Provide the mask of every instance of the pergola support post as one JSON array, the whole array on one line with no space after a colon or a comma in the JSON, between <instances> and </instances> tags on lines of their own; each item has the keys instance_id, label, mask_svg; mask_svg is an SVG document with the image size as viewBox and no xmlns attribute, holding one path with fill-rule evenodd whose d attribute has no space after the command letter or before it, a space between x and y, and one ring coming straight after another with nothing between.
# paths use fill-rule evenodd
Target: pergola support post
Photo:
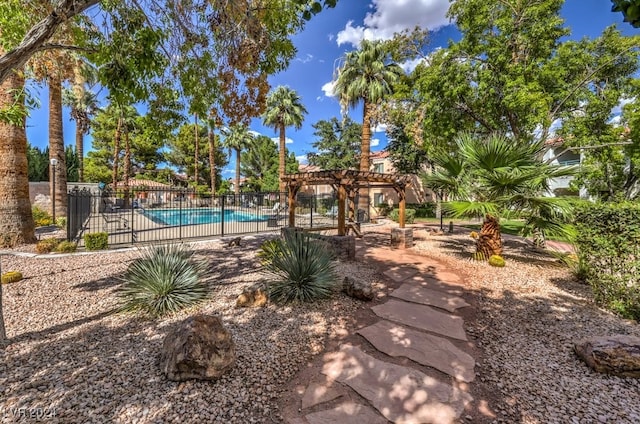
<instances>
[{"instance_id":1,"label":"pergola support post","mask_svg":"<svg viewBox=\"0 0 640 424\"><path fill-rule=\"evenodd\" d=\"M345 186L341 184L338 188L338 235L342 236L346 235L345 214L345 210L347 195Z\"/></svg>"}]
</instances>

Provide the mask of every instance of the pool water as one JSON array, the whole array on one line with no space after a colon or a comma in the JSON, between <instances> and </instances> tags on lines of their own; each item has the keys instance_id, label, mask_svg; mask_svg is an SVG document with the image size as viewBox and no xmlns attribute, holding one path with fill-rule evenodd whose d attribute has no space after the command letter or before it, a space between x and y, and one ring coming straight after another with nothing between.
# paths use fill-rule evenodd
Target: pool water
<instances>
[{"instance_id":1,"label":"pool water","mask_svg":"<svg viewBox=\"0 0 640 424\"><path fill-rule=\"evenodd\" d=\"M167 225L209 224L222 222L222 211L218 208L190 208L186 209L148 209L143 212L144 216L159 224ZM224 222L254 222L267 221L268 215L258 215L246 212L231 210L224 210Z\"/></svg>"}]
</instances>

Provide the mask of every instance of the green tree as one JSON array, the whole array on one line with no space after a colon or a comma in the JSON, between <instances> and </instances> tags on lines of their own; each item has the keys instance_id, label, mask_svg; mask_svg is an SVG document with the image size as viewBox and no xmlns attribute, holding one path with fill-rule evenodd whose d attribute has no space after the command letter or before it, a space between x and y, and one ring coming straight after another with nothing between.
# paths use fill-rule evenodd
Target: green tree
<instances>
[{"instance_id":1,"label":"green tree","mask_svg":"<svg viewBox=\"0 0 640 424\"><path fill-rule=\"evenodd\" d=\"M633 27L638 28L640 27L640 0L610 0L613 4L612 8L612 12L620 12L623 14L625 22L629 22Z\"/></svg>"},{"instance_id":2,"label":"green tree","mask_svg":"<svg viewBox=\"0 0 640 424\"><path fill-rule=\"evenodd\" d=\"M28 171L29 181L34 182L49 181L49 151L48 146L42 151L37 147L28 144L27 149Z\"/></svg>"},{"instance_id":3,"label":"green tree","mask_svg":"<svg viewBox=\"0 0 640 424\"><path fill-rule=\"evenodd\" d=\"M232 150L236 152L235 178L234 191L235 195L239 195L240 191L241 161L241 152L252 144L254 136L249 131L247 126L240 124L236 124L228 128L223 130L224 136L223 145L231 151ZM232 156L230 152L228 156Z\"/></svg>"},{"instance_id":4,"label":"green tree","mask_svg":"<svg viewBox=\"0 0 640 424\"><path fill-rule=\"evenodd\" d=\"M285 173L286 151L286 136L285 131L286 127L293 126L298 129L301 128L304 116L308 112L303 105L300 98L296 92L287 86L279 86L268 95L266 105L266 111L263 116L264 124L274 128L279 132L279 190L282 194L285 190L285 184L283 178Z\"/></svg>"},{"instance_id":5,"label":"green tree","mask_svg":"<svg viewBox=\"0 0 640 424\"><path fill-rule=\"evenodd\" d=\"M309 163L326 170L343 169L358 169L359 163L361 143L361 125L346 117L342 121L334 117L329 120L321 120L312 125L315 130L314 135L317 139L311 145L318 151L307 155Z\"/></svg>"},{"instance_id":6,"label":"green tree","mask_svg":"<svg viewBox=\"0 0 640 424\"><path fill-rule=\"evenodd\" d=\"M404 127L395 125L388 128L387 133L387 145L386 149L390 154L391 161L396 172L410 174L416 174L423 171L429 160L426 150L420 146L415 144L407 133Z\"/></svg>"},{"instance_id":7,"label":"green tree","mask_svg":"<svg viewBox=\"0 0 640 424\"><path fill-rule=\"evenodd\" d=\"M272 139L266 136L260 135L254 138L243 156L243 160L241 166L241 173L246 179L245 186L249 191L260 192L275 191L279 190L279 164L276 145ZM286 162L285 169L287 173L295 173L298 169L298 163L293 152L286 151Z\"/></svg>"},{"instance_id":8,"label":"green tree","mask_svg":"<svg viewBox=\"0 0 640 424\"><path fill-rule=\"evenodd\" d=\"M457 140L457 155L443 152L433 157L436 172L422 176L425 185L435 191L446 193L450 201L444 205L457 217L466 216L484 216L484 220L476 246L477 253L486 260L493 255L502 255L502 243L499 219L499 213L504 210L521 211L527 218L527 227L533 230L538 244L543 245L545 232L559 232L563 230L561 219L569 210L568 203L563 199L544 196L549 190L550 179L571 175L575 171L571 168L555 166L543 162L541 153L544 147L543 143L524 144L498 135L491 136L487 139L463 133Z\"/></svg>"}]
</instances>

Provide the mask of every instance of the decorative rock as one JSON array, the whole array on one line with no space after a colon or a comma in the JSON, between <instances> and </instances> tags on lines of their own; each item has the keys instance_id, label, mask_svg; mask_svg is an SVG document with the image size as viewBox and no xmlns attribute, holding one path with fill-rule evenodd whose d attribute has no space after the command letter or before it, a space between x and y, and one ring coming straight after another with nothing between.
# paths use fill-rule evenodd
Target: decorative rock
<instances>
[{"instance_id":1,"label":"decorative rock","mask_svg":"<svg viewBox=\"0 0 640 424\"><path fill-rule=\"evenodd\" d=\"M595 337L582 340L574 344L574 349L578 356L597 372L619 376L640 378L640 338L626 335L611 335L613 336Z\"/></svg>"},{"instance_id":2,"label":"decorative rock","mask_svg":"<svg viewBox=\"0 0 640 424\"><path fill-rule=\"evenodd\" d=\"M419 272L417 268L409 266L397 266L391 268L384 272L384 275L388 277L397 282L400 282L414 276Z\"/></svg>"},{"instance_id":3,"label":"decorative rock","mask_svg":"<svg viewBox=\"0 0 640 424\"><path fill-rule=\"evenodd\" d=\"M393 228L391 231L391 247L403 249L410 248L413 246L413 228Z\"/></svg>"},{"instance_id":4,"label":"decorative rock","mask_svg":"<svg viewBox=\"0 0 640 424\"><path fill-rule=\"evenodd\" d=\"M441 382L414 369L381 361L363 352L357 347L345 344L340 350L326 355L327 362L323 366L322 373L333 379L348 385L364 398L384 416L395 423L454 423L471 399L470 395L451 385Z\"/></svg>"},{"instance_id":5,"label":"decorative rock","mask_svg":"<svg viewBox=\"0 0 640 424\"><path fill-rule=\"evenodd\" d=\"M350 279L349 277L345 277L343 283L343 291L349 296L360 300L369 301L373 299L374 295L372 287L370 282L363 281L359 280Z\"/></svg>"},{"instance_id":6,"label":"decorative rock","mask_svg":"<svg viewBox=\"0 0 640 424\"><path fill-rule=\"evenodd\" d=\"M236 301L236 307L261 307L267 304L268 298L264 285L260 284L261 285L256 285L244 290L238 297Z\"/></svg>"},{"instance_id":7,"label":"decorative rock","mask_svg":"<svg viewBox=\"0 0 640 424\"><path fill-rule=\"evenodd\" d=\"M213 380L218 378L233 366L236 358L235 345L229 331L224 328L219 318L211 315L196 315L185 320L166 336L163 346L160 362L162 371L172 381L182 381L192 379Z\"/></svg>"}]
</instances>

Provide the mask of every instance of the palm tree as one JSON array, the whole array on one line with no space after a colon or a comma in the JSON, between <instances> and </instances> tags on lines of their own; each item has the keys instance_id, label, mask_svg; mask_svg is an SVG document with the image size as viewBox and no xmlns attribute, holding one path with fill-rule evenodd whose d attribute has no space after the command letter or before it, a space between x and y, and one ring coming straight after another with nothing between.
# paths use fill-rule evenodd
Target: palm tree
<instances>
[{"instance_id":1,"label":"palm tree","mask_svg":"<svg viewBox=\"0 0 640 424\"><path fill-rule=\"evenodd\" d=\"M67 209L67 183L66 160L64 146L62 112L62 80L58 71L54 69L49 76L48 80L49 90L49 151L50 159L56 159L57 165L51 170L57 175L49 181L55 181L55 188L52 184L50 188L51 199L55 198L55 202L56 210L51 212L57 217L66 217Z\"/></svg>"},{"instance_id":2,"label":"palm tree","mask_svg":"<svg viewBox=\"0 0 640 424\"><path fill-rule=\"evenodd\" d=\"M569 210L569 203L564 199L544 196L549 190L549 184L552 179L571 175L576 171L569 167L560 167L551 165L542 161L543 143L528 144L516 142L501 136L493 135L486 139L478 138L470 134L464 134L456 140L456 155L443 150L432 157L436 169L432 174L423 176L423 180L426 186L437 192L444 192L451 201L445 203L444 207L452 213L454 217L484 216L484 220L476 245L477 257L487 259L492 255L502 255L502 243L499 219L500 212L506 210L519 212L527 217L526 228L532 228L544 236L544 232L563 233L566 229L559 223Z\"/></svg>"},{"instance_id":3,"label":"palm tree","mask_svg":"<svg viewBox=\"0 0 640 424\"><path fill-rule=\"evenodd\" d=\"M84 137L89 131L92 117L98 110L98 102L97 95L92 91L86 89L85 84L87 80L85 68L81 65L74 66L74 79L72 87L63 91L63 104L70 107L71 111L71 118L76 122L75 135L76 151L78 159L78 174L80 183L84 181Z\"/></svg>"},{"instance_id":4,"label":"palm tree","mask_svg":"<svg viewBox=\"0 0 640 424\"><path fill-rule=\"evenodd\" d=\"M11 247L18 244L35 242L35 227L31 211L31 205L29 195L27 154L26 127L25 123L26 113L24 102L24 78L21 72L13 72L0 86L0 111L13 111L13 120L0 119L0 172L0 247ZM0 54L4 53L0 47Z\"/></svg>"},{"instance_id":5,"label":"palm tree","mask_svg":"<svg viewBox=\"0 0 640 424\"><path fill-rule=\"evenodd\" d=\"M356 107L362 100L363 106L363 114L360 163L360 171L370 171L370 153L371 131L373 124L373 114L377 104L381 102L384 97L392 93L392 85L403 73L402 68L389 60L389 52L384 42L363 40L360 49L347 53L343 64L339 69L334 91L338 96L343 107ZM368 208L368 190L360 193L361 208Z\"/></svg>"},{"instance_id":6,"label":"palm tree","mask_svg":"<svg viewBox=\"0 0 640 424\"><path fill-rule=\"evenodd\" d=\"M224 146L230 150L234 150L236 153L235 180L234 190L235 196L239 195L240 185L241 152L241 151L249 146L253 139L253 135L249 131L247 126L242 124L236 124L228 128L223 130L225 137L224 142Z\"/></svg>"},{"instance_id":7,"label":"palm tree","mask_svg":"<svg viewBox=\"0 0 640 424\"><path fill-rule=\"evenodd\" d=\"M306 108L302 105L299 95L293 90L286 86L279 86L267 96L266 111L263 116L263 120L266 125L275 129L279 132L279 189L281 194L285 191L284 176L285 175L286 137L285 131L286 127L293 126L297 129L301 128L304 116L307 112Z\"/></svg>"}]
</instances>

